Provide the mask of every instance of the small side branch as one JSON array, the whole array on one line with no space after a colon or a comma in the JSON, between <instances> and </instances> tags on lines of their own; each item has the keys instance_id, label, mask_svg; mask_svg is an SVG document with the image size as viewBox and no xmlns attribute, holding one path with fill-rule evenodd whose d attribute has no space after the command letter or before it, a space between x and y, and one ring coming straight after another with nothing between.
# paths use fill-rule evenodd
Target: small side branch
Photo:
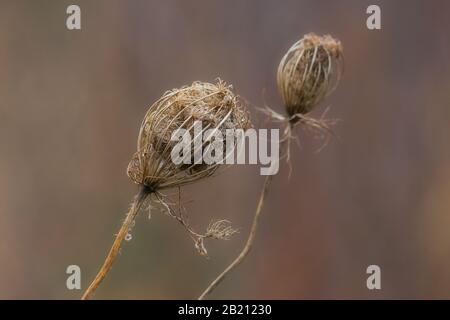
<instances>
[{"instance_id":1,"label":"small side branch","mask_svg":"<svg viewBox=\"0 0 450 320\"><path fill-rule=\"evenodd\" d=\"M181 224L188 233L194 242L195 247L199 254L206 257L208 253L204 244L204 240L206 239L229 240L231 236L238 231L234 229L229 225L230 222L226 220L211 221L204 234L198 233L191 228L187 219L187 217L183 216L181 207L178 214L176 212L164 199L164 197L160 192L155 192L155 196L158 202L165 208L166 212L169 216L173 218ZM179 204L182 202L179 198Z\"/></svg>"}]
</instances>

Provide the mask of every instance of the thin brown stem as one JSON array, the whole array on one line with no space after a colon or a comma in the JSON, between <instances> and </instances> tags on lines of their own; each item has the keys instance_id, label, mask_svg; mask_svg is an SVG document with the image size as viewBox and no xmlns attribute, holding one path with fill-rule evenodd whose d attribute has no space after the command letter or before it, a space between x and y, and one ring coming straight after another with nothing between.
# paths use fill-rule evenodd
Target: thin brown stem
<instances>
[{"instance_id":1,"label":"thin brown stem","mask_svg":"<svg viewBox=\"0 0 450 320\"><path fill-rule=\"evenodd\" d=\"M105 260L97 275L83 295L81 300L87 300L91 298L97 288L104 279L111 268L120 250L121 245L123 241L128 233L138 213L140 208L144 202L147 196L151 194L151 191L147 188L143 186L139 192L136 196L126 217L121 227Z\"/></svg>"},{"instance_id":2,"label":"thin brown stem","mask_svg":"<svg viewBox=\"0 0 450 320\"><path fill-rule=\"evenodd\" d=\"M202 300L208 295L221 283L228 273L229 273L235 268L243 261L250 251L253 245L254 240L256 235L258 224L267 194L269 190L269 187L273 178L273 175L268 175L265 179L263 187L258 203L252 224L250 233L246 243L243 249L236 259L210 284L207 288L201 295L197 300Z\"/></svg>"},{"instance_id":3,"label":"thin brown stem","mask_svg":"<svg viewBox=\"0 0 450 320\"><path fill-rule=\"evenodd\" d=\"M274 176L269 174L265 179L261 193L259 198L257 207L254 215L252 224L250 232L244 247L236 259L208 286L200 296L197 300L202 300L214 290L224 279L230 272L243 262L243 261L250 252L254 242L260 218L270 186ZM280 141L280 154L283 154L284 151L289 145L291 137L291 133L295 125L292 123L288 123L287 128L284 135ZM289 154L290 152L289 147L287 151L288 163L290 166Z\"/></svg>"}]
</instances>

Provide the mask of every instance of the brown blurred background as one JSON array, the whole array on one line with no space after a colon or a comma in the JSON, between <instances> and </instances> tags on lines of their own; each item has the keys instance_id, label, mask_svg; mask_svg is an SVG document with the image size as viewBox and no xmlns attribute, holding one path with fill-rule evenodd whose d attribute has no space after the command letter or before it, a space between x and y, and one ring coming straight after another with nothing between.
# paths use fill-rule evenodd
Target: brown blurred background
<instances>
[{"instance_id":1,"label":"brown blurred background","mask_svg":"<svg viewBox=\"0 0 450 320\"><path fill-rule=\"evenodd\" d=\"M291 179L285 165L274 181L253 251L246 261L213 294L211 298L301 299L318 298L450 298L450 105L450 2L442 0L426 1L299 1L196 0L192 1L0 1L0 299L78 299L82 292L66 290L66 267L72 263L81 266L83 290L94 277L137 189L124 173L134 150L140 122L149 105L166 90L198 80L213 81L217 76L234 85L236 91L256 105L268 104L281 112L275 77L277 64L287 48L307 32L329 33L341 40L345 51L345 74L337 90L316 113L331 105L330 117L343 120L335 129L337 136L321 153L315 152L322 143L306 132L300 132L302 148L295 148ZM216 177L183 189L182 196L194 227L203 230L211 218L226 218L240 228L240 233L228 242L208 242L210 260L197 255L188 236L176 222L157 211L149 221L144 213L138 218L132 241L125 243L116 263L95 298L158 299L196 298L212 279L236 256L246 238L262 181L258 166L235 166ZM67 5L77 3L82 9L82 31L68 31L65 26ZM366 30L366 7L378 3L382 9L382 31ZM375 263L382 269L382 291L366 289L366 268ZM262 117L252 108L253 122L263 125Z\"/></svg>"}]
</instances>

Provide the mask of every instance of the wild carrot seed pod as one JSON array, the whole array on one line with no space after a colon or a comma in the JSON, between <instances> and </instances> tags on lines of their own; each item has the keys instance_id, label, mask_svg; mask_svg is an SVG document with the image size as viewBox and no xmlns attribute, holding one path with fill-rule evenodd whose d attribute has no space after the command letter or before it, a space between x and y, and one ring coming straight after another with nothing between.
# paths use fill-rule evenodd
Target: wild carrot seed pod
<instances>
[{"instance_id":1,"label":"wild carrot seed pod","mask_svg":"<svg viewBox=\"0 0 450 320\"><path fill-rule=\"evenodd\" d=\"M340 42L328 35L320 36L311 33L306 35L292 46L282 59L278 68L277 77L278 86L287 112L290 118L291 123L297 122L302 116L308 113L325 97L331 92L339 77L339 68L342 61L342 46Z\"/></svg>"},{"instance_id":2,"label":"wild carrot seed pod","mask_svg":"<svg viewBox=\"0 0 450 320\"><path fill-rule=\"evenodd\" d=\"M154 196L156 201L166 210L167 214L175 219L187 230L194 242L196 248L201 255L208 255L204 243L205 239L218 239L227 240L236 232L226 220L220 220L210 223L205 234L200 234L191 229L187 220L181 210L175 211L164 199L164 195L160 193L162 189L181 186L212 175L218 169L219 164L183 164L175 164L170 153L177 142L171 140L173 133L179 129L184 129L191 133L194 129L194 123L199 120L202 129L200 133L203 137L203 131L209 129L220 130L222 134L228 129L248 129L251 125L246 109L239 102L238 98L224 82L218 80L217 84L195 82L191 85L166 92L160 99L153 104L147 112L141 125L137 145L137 151L133 156L127 168L127 174L133 181L141 186L140 190L128 212L124 221L102 266L93 281L83 295L82 299L89 299L108 273L120 250L122 241L128 239L136 217L147 198ZM191 155L196 153L195 137L190 145ZM200 143L202 148L205 142L202 138Z\"/></svg>"},{"instance_id":3,"label":"wild carrot seed pod","mask_svg":"<svg viewBox=\"0 0 450 320\"><path fill-rule=\"evenodd\" d=\"M252 126L247 112L237 96L231 91L231 87L219 80L216 84L196 82L189 86L171 90L167 92L149 108L141 125L137 146L137 150L129 164L127 171L128 175L135 183L143 185L153 190L157 190L184 185L212 175L220 165L214 164L175 164L171 158L171 151L177 142L171 140L172 134L178 129L185 129L193 135L194 121L201 121L203 131L214 128L224 133L226 129L247 129ZM191 143L192 156L200 150L194 150L194 141Z\"/></svg>"}]
</instances>

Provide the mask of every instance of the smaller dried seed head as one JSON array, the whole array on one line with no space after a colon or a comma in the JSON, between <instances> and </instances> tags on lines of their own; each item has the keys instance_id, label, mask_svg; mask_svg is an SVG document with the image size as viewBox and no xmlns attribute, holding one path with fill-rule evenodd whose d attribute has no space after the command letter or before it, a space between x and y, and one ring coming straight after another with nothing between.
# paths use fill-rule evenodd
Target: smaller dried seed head
<instances>
[{"instance_id":1,"label":"smaller dried seed head","mask_svg":"<svg viewBox=\"0 0 450 320\"><path fill-rule=\"evenodd\" d=\"M287 112L290 118L290 121L294 123L300 119L297 115L301 116L308 113L324 98L330 93L338 82L343 51L341 43L329 35L319 36L311 33L306 35L291 47L282 59L278 68L277 77L278 86Z\"/></svg>"},{"instance_id":2,"label":"smaller dried seed head","mask_svg":"<svg viewBox=\"0 0 450 320\"><path fill-rule=\"evenodd\" d=\"M127 171L128 175L135 183L147 186L153 190L160 190L172 187L178 187L212 175L218 168L219 164L195 164L193 160L190 164L175 164L171 158L172 148L179 142L171 140L172 134L179 129L184 129L191 133L192 140L191 147L191 157L202 150L194 149L194 122L199 121L202 125L202 130L215 129L221 131L223 138L227 129L241 129L245 130L251 127L248 113L236 95L231 91L231 87L219 80L216 84L195 82L191 85L168 91L150 107L145 116L140 129L137 146L137 150L129 164ZM205 148L205 143L201 146Z\"/></svg>"}]
</instances>

